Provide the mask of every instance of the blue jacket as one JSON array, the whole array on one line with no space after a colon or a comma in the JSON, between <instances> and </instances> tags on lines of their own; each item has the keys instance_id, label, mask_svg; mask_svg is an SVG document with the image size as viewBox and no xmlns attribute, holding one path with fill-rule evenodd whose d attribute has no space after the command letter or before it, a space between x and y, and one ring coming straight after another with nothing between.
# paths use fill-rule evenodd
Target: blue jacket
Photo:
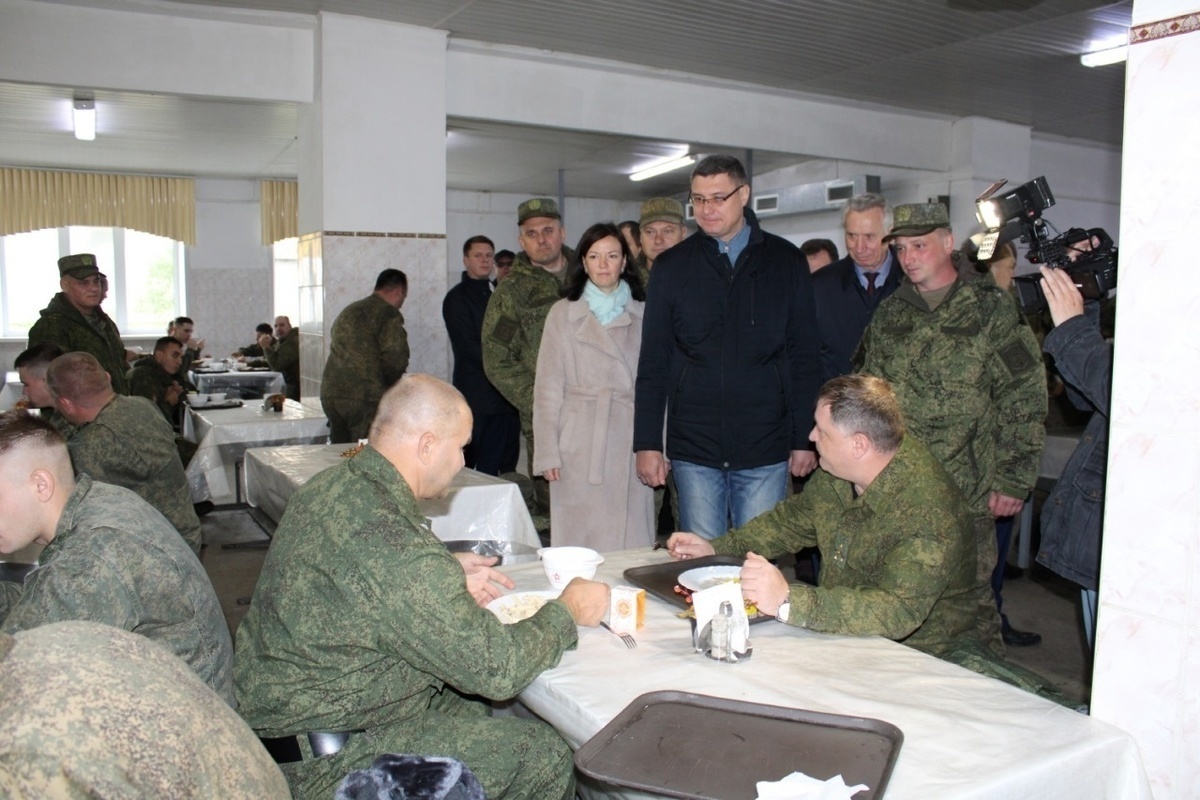
<instances>
[{"instance_id":1,"label":"blue jacket","mask_svg":"<svg viewBox=\"0 0 1200 800\"><path fill-rule=\"evenodd\" d=\"M660 256L651 272L635 396L634 450L663 451L663 413L667 413L666 456L705 466L739 471L786 461L792 450L808 449L815 399L821 376L811 280L803 254L790 242L761 230L752 210L743 213L751 230L749 242L732 271L727 256L720 254L716 241L700 230Z\"/></svg>"},{"instance_id":2,"label":"blue jacket","mask_svg":"<svg viewBox=\"0 0 1200 800\"><path fill-rule=\"evenodd\" d=\"M813 290L820 341L820 351L823 381L854 372L852 359L864 331L878 305L900 285L904 273L893 253L892 264L885 283L870 298L858 278L852 258L848 255L813 274Z\"/></svg>"},{"instance_id":3,"label":"blue jacket","mask_svg":"<svg viewBox=\"0 0 1200 800\"><path fill-rule=\"evenodd\" d=\"M1106 473L1113 348L1101 335L1098 324L1098 303L1088 303L1085 315L1067 320L1047 333L1043 348L1054 360L1055 366L1067 385L1071 400L1081 409L1094 411L1079 444L1069 459L1056 485L1044 504L1041 515L1041 544L1037 560L1048 568L1088 589L1095 590L1098 582Z\"/></svg>"}]
</instances>

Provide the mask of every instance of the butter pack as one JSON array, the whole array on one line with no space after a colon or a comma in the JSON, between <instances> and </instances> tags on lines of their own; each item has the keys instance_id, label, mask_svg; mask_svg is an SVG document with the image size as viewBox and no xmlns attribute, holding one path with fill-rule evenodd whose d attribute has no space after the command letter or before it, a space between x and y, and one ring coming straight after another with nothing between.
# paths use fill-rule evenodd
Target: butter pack
<instances>
[{"instance_id":1,"label":"butter pack","mask_svg":"<svg viewBox=\"0 0 1200 800\"><path fill-rule=\"evenodd\" d=\"M606 621L617 634L632 634L644 626L646 597L645 590L629 586L616 586L611 589L609 610Z\"/></svg>"}]
</instances>

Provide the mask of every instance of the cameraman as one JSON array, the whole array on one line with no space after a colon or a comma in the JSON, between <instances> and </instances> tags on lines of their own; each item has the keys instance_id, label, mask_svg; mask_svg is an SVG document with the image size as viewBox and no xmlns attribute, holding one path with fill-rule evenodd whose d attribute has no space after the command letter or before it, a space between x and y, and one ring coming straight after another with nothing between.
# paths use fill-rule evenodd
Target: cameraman
<instances>
[{"instance_id":1,"label":"cameraman","mask_svg":"<svg viewBox=\"0 0 1200 800\"><path fill-rule=\"evenodd\" d=\"M1043 347L1067 385L1068 396L1078 408L1094 412L1041 513L1041 546L1036 560L1058 574L1083 586L1084 623L1089 645L1093 645L1102 530L1113 350L1112 344L1102 337L1099 325L1099 301L1086 303L1066 270L1043 267L1041 284L1055 328L1046 335ZM1077 251L1089 249L1085 240Z\"/></svg>"}]
</instances>

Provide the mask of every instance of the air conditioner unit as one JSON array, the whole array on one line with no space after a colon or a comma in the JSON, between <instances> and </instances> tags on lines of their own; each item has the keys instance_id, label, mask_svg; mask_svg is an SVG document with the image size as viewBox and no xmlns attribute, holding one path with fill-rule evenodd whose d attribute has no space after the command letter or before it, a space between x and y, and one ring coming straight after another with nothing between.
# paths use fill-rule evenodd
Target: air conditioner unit
<instances>
[{"instance_id":1,"label":"air conditioner unit","mask_svg":"<svg viewBox=\"0 0 1200 800\"><path fill-rule=\"evenodd\" d=\"M879 193L881 179L877 176L863 175L850 178L838 179L767 191L755 190L751 206L755 213L761 217L823 212L843 207L849 199L856 195L868 192Z\"/></svg>"}]
</instances>

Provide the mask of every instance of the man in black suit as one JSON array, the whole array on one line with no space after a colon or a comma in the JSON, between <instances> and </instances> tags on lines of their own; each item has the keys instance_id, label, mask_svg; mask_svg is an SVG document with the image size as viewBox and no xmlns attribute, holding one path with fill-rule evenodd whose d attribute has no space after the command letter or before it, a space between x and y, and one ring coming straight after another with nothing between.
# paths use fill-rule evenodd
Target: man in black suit
<instances>
[{"instance_id":1,"label":"man in black suit","mask_svg":"<svg viewBox=\"0 0 1200 800\"><path fill-rule=\"evenodd\" d=\"M814 273L812 281L819 333L823 381L853 372L851 360L866 327L879 304L896 289L904 275L891 249L882 239L892 226L892 215L885 198L872 192L854 196L848 201L843 218L847 256Z\"/></svg>"}]
</instances>

